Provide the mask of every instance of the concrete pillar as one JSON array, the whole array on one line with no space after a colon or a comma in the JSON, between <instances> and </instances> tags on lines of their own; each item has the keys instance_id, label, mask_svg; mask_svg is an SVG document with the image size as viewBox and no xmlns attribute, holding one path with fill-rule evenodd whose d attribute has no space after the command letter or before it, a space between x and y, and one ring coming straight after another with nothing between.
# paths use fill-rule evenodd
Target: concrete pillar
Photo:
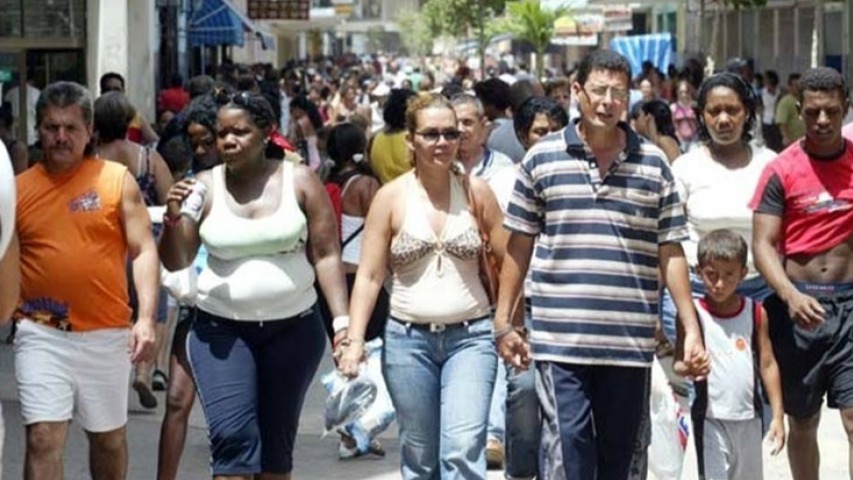
<instances>
[{"instance_id":1,"label":"concrete pillar","mask_svg":"<svg viewBox=\"0 0 853 480\"><path fill-rule=\"evenodd\" d=\"M851 55L853 52L853 34L851 34L851 29L853 29L853 0L845 0L845 14L843 31L845 48L843 49L844 57L846 63L847 81L849 86L851 81L853 81L853 61L851 61Z\"/></svg>"},{"instance_id":2,"label":"concrete pillar","mask_svg":"<svg viewBox=\"0 0 853 480\"><path fill-rule=\"evenodd\" d=\"M157 54L159 50L158 36L156 30L156 16L154 0L126 0L128 24L133 27L127 30L128 56L127 96L131 103L150 123L155 121L156 96L155 75ZM111 0L111 4L117 0Z\"/></svg>"},{"instance_id":3,"label":"concrete pillar","mask_svg":"<svg viewBox=\"0 0 853 480\"><path fill-rule=\"evenodd\" d=\"M298 35L298 47L297 58L302 59L306 58L308 54L308 45L307 32L301 31Z\"/></svg>"},{"instance_id":4,"label":"concrete pillar","mask_svg":"<svg viewBox=\"0 0 853 480\"><path fill-rule=\"evenodd\" d=\"M89 0L87 4L87 42L86 46L87 66L87 75L89 87L95 96L100 95L98 83L101 76L108 72L116 72L128 79L128 5L126 0Z\"/></svg>"}]
</instances>

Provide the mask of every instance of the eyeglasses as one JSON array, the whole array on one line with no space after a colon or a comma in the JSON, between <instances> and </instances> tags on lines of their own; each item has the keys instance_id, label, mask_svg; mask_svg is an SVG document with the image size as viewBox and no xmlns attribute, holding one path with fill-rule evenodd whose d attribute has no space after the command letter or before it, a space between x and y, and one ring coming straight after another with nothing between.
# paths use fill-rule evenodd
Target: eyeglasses
<instances>
[{"instance_id":1,"label":"eyeglasses","mask_svg":"<svg viewBox=\"0 0 853 480\"><path fill-rule=\"evenodd\" d=\"M599 86L588 88L585 86L581 88L588 94L592 94L598 98L605 98L609 90L612 101L622 102L626 101L630 95L629 91L625 89L609 86Z\"/></svg>"},{"instance_id":2,"label":"eyeglasses","mask_svg":"<svg viewBox=\"0 0 853 480\"><path fill-rule=\"evenodd\" d=\"M448 141L455 141L459 139L461 135L460 131L456 129L447 129L445 130L430 130L418 132L415 132L416 135L419 135L429 142L436 143L441 136Z\"/></svg>"}]
</instances>

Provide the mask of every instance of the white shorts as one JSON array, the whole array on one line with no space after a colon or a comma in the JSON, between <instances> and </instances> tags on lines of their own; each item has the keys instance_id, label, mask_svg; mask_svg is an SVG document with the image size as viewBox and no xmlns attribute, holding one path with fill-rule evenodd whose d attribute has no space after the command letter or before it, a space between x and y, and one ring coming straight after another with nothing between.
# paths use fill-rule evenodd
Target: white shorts
<instances>
[{"instance_id":1,"label":"white shorts","mask_svg":"<svg viewBox=\"0 0 853 480\"><path fill-rule=\"evenodd\" d=\"M709 480L738 480L742 479L759 480L763 479L762 462L762 425L760 417L749 420L738 421L709 419L705 419L703 426L702 444L700 449L703 453L704 459L704 479Z\"/></svg>"},{"instance_id":2,"label":"white shorts","mask_svg":"<svg viewBox=\"0 0 853 480\"><path fill-rule=\"evenodd\" d=\"M128 382L131 367L128 349L129 329L108 329L85 332L65 332L27 320L22 320L18 324L14 347L15 357L15 368L22 414L25 425L43 422L58 422L76 419L84 430L91 432L109 432L127 424Z\"/></svg>"}]
</instances>

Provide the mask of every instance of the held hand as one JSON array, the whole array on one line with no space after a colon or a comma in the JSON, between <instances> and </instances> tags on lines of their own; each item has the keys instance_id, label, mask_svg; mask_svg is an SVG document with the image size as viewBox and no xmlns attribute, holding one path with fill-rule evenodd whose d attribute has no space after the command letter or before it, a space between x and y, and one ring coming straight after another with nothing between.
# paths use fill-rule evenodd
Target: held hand
<instances>
[{"instance_id":1,"label":"held hand","mask_svg":"<svg viewBox=\"0 0 853 480\"><path fill-rule=\"evenodd\" d=\"M172 185L167 195L166 203L169 215L174 218L177 218L180 214L181 205L188 195L192 192L193 186L197 180L193 178L185 178L180 181Z\"/></svg>"},{"instance_id":2,"label":"held hand","mask_svg":"<svg viewBox=\"0 0 853 480\"><path fill-rule=\"evenodd\" d=\"M710 370L710 359L704 347L701 336L698 331L685 332L683 362L687 375L697 380L701 380L709 374Z\"/></svg>"},{"instance_id":3,"label":"held hand","mask_svg":"<svg viewBox=\"0 0 853 480\"><path fill-rule=\"evenodd\" d=\"M529 343L515 330L500 337L496 342L499 357L506 362L506 364L520 370L527 370L532 360Z\"/></svg>"},{"instance_id":4,"label":"held hand","mask_svg":"<svg viewBox=\"0 0 853 480\"><path fill-rule=\"evenodd\" d=\"M156 334L153 321L148 321L138 320L133 326L129 338L128 350L131 356L131 362L135 364L154 360L155 350Z\"/></svg>"},{"instance_id":5,"label":"held hand","mask_svg":"<svg viewBox=\"0 0 853 480\"><path fill-rule=\"evenodd\" d=\"M357 376L359 372L359 364L364 361L364 345L360 342L353 342L348 344L337 347L335 355L338 359L337 367L341 374L350 378Z\"/></svg>"},{"instance_id":6,"label":"held hand","mask_svg":"<svg viewBox=\"0 0 853 480\"><path fill-rule=\"evenodd\" d=\"M814 298L797 291L794 291L787 300L790 318L798 324L802 328L811 330L817 328L824 320L825 311L818 301Z\"/></svg>"},{"instance_id":7,"label":"held hand","mask_svg":"<svg viewBox=\"0 0 853 480\"><path fill-rule=\"evenodd\" d=\"M771 449L770 453L774 456L781 452L785 445L785 432L784 421L781 419L775 419L771 421L765 440Z\"/></svg>"},{"instance_id":8,"label":"held hand","mask_svg":"<svg viewBox=\"0 0 853 480\"><path fill-rule=\"evenodd\" d=\"M348 329L344 329L339 331L335 334L332 342L333 358L336 364L337 365L340 358L343 352L343 349L339 347L341 343L346 337L347 339Z\"/></svg>"}]
</instances>

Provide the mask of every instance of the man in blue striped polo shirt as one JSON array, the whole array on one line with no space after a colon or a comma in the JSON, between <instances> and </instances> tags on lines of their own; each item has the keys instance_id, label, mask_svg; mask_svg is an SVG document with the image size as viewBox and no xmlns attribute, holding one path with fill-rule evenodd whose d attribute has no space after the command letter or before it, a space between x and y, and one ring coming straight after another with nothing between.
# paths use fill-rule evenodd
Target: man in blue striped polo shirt
<instances>
[{"instance_id":1,"label":"man in blue striped polo shirt","mask_svg":"<svg viewBox=\"0 0 853 480\"><path fill-rule=\"evenodd\" d=\"M598 50L583 58L573 88L582 116L564 129L539 141L522 161L504 224L512 232L503 266L494 333L502 359L522 369L535 359L537 372L536 386L544 417L540 471L542 478L580 480L624 480L628 474L648 390L647 381L655 344L654 331L658 315L659 275L670 289L679 312L679 332L685 335L685 360L697 376L707 373L708 365L691 300L687 265L679 242L687 237L683 207L664 153L649 143L642 141L622 120L629 96L630 66L624 57L612 51ZM528 345L508 320L529 265L531 272L532 327Z\"/></svg>"}]
</instances>

